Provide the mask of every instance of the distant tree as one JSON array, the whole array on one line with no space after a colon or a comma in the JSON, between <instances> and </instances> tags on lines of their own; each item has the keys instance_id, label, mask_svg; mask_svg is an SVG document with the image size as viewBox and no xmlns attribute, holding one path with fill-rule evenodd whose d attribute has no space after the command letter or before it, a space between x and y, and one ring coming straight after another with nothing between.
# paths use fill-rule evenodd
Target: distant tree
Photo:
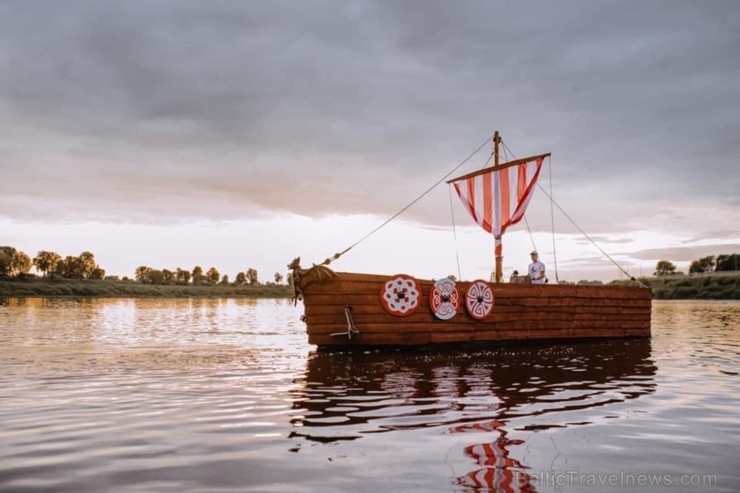
<instances>
[{"instance_id":1,"label":"distant tree","mask_svg":"<svg viewBox=\"0 0 740 493\"><path fill-rule=\"evenodd\" d=\"M148 273L148 284L160 285L164 284L164 276L162 270L154 269L150 269Z\"/></svg>"},{"instance_id":2,"label":"distant tree","mask_svg":"<svg viewBox=\"0 0 740 493\"><path fill-rule=\"evenodd\" d=\"M83 279L87 279L91 277L93 271L98 267L95 261L94 256L91 252L85 251L80 254L78 258L79 260L78 264L79 268L79 278Z\"/></svg>"},{"instance_id":3,"label":"distant tree","mask_svg":"<svg viewBox=\"0 0 740 493\"><path fill-rule=\"evenodd\" d=\"M14 247L8 246L0 246L0 275L10 276L12 272L12 267L13 259L18 251Z\"/></svg>"},{"instance_id":4,"label":"distant tree","mask_svg":"<svg viewBox=\"0 0 740 493\"><path fill-rule=\"evenodd\" d=\"M656 269L654 273L655 276L663 276L675 273L676 267L672 262L665 260L660 260L656 265Z\"/></svg>"},{"instance_id":5,"label":"distant tree","mask_svg":"<svg viewBox=\"0 0 740 493\"><path fill-rule=\"evenodd\" d=\"M77 279L102 278L105 271L95 262L94 255L89 252L83 252L79 257L67 256L63 259L59 259L54 265L53 273L66 278ZM102 277L96 277L101 276L102 271Z\"/></svg>"},{"instance_id":6,"label":"distant tree","mask_svg":"<svg viewBox=\"0 0 740 493\"><path fill-rule=\"evenodd\" d=\"M275 283L280 285L283 279L283 275L281 273L277 272L274 275Z\"/></svg>"},{"instance_id":7,"label":"distant tree","mask_svg":"<svg viewBox=\"0 0 740 493\"><path fill-rule=\"evenodd\" d=\"M292 272L290 272L287 274L286 281L289 286L293 286L293 280L294 280Z\"/></svg>"},{"instance_id":8,"label":"distant tree","mask_svg":"<svg viewBox=\"0 0 740 493\"><path fill-rule=\"evenodd\" d=\"M222 277L220 282L218 283L221 285L227 285L229 284L229 280L228 275L224 274Z\"/></svg>"},{"instance_id":9,"label":"distant tree","mask_svg":"<svg viewBox=\"0 0 740 493\"><path fill-rule=\"evenodd\" d=\"M246 274L243 272L238 272L235 278L234 284L239 285L244 285L246 282Z\"/></svg>"},{"instance_id":10,"label":"distant tree","mask_svg":"<svg viewBox=\"0 0 740 493\"><path fill-rule=\"evenodd\" d=\"M258 273L256 269L250 268L246 271L246 278L250 285L254 285L259 284L258 277Z\"/></svg>"},{"instance_id":11,"label":"distant tree","mask_svg":"<svg viewBox=\"0 0 740 493\"><path fill-rule=\"evenodd\" d=\"M62 258L57 262L54 268L53 273L57 276L66 277L67 269L67 260L72 257L68 257Z\"/></svg>"},{"instance_id":12,"label":"distant tree","mask_svg":"<svg viewBox=\"0 0 740 493\"><path fill-rule=\"evenodd\" d=\"M200 284L203 275L203 271L201 267L196 265L193 269L192 272L192 283L195 285Z\"/></svg>"},{"instance_id":13,"label":"distant tree","mask_svg":"<svg viewBox=\"0 0 740 493\"><path fill-rule=\"evenodd\" d=\"M13 257L11 263L11 275L18 277L22 274L27 274L30 270L32 266L32 262L30 258L26 253L21 251L17 251Z\"/></svg>"},{"instance_id":14,"label":"distant tree","mask_svg":"<svg viewBox=\"0 0 740 493\"><path fill-rule=\"evenodd\" d=\"M206 276L206 280L207 280L209 284L217 284L220 278L220 274L218 270L214 267L212 267L207 271Z\"/></svg>"},{"instance_id":15,"label":"distant tree","mask_svg":"<svg viewBox=\"0 0 740 493\"><path fill-rule=\"evenodd\" d=\"M49 251L39 251L36 256L32 261L35 268L45 277L51 272L54 272L56 265L61 259L61 257L58 253Z\"/></svg>"},{"instance_id":16,"label":"distant tree","mask_svg":"<svg viewBox=\"0 0 740 493\"><path fill-rule=\"evenodd\" d=\"M740 255L734 254L726 255L722 254L717 256L715 270L718 271L737 271L740 267Z\"/></svg>"},{"instance_id":17,"label":"distant tree","mask_svg":"<svg viewBox=\"0 0 740 493\"><path fill-rule=\"evenodd\" d=\"M190 282L191 275L190 271L184 270L178 267L175 274L177 284L186 285Z\"/></svg>"},{"instance_id":18,"label":"distant tree","mask_svg":"<svg viewBox=\"0 0 740 493\"><path fill-rule=\"evenodd\" d=\"M716 263L715 256L708 256L697 260L693 260L690 264L689 273L704 273L713 271Z\"/></svg>"},{"instance_id":19,"label":"distant tree","mask_svg":"<svg viewBox=\"0 0 740 493\"><path fill-rule=\"evenodd\" d=\"M150 267L144 266L138 266L135 271L135 281L146 284L152 283L150 281L150 275L149 275L152 270Z\"/></svg>"},{"instance_id":20,"label":"distant tree","mask_svg":"<svg viewBox=\"0 0 740 493\"><path fill-rule=\"evenodd\" d=\"M175 281L175 274L174 272L167 269L163 269L162 272L162 280L163 284L173 284Z\"/></svg>"},{"instance_id":21,"label":"distant tree","mask_svg":"<svg viewBox=\"0 0 740 493\"><path fill-rule=\"evenodd\" d=\"M67 256L58 262L55 269L55 272L65 278L78 279L84 279L84 272L80 257L72 256Z\"/></svg>"}]
</instances>

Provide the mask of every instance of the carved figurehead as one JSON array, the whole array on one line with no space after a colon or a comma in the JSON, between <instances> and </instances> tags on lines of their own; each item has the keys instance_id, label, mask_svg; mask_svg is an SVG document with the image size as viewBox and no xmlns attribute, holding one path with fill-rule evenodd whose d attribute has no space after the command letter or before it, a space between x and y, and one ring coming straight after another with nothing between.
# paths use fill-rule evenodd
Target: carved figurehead
<instances>
[{"instance_id":1,"label":"carved figurehead","mask_svg":"<svg viewBox=\"0 0 740 493\"><path fill-rule=\"evenodd\" d=\"M313 264L313 266L307 269L300 268L300 257L296 257L287 267L291 272L293 280L294 294L294 304L296 304L298 299L302 299L303 289L312 282L322 282L325 280L336 278L337 274L325 265L321 264Z\"/></svg>"}]
</instances>

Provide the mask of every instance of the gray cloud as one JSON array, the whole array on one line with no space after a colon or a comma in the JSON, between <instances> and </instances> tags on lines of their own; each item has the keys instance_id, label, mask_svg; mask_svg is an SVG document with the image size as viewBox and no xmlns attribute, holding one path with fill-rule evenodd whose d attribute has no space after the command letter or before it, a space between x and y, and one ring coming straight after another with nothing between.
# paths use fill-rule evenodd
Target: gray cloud
<instances>
[{"instance_id":1,"label":"gray cloud","mask_svg":"<svg viewBox=\"0 0 740 493\"><path fill-rule=\"evenodd\" d=\"M708 256L727 255L740 252L740 244L722 243L698 246L682 246L667 248L645 249L633 254L634 258L646 260L659 260L663 259L681 262L687 262Z\"/></svg>"},{"instance_id":2,"label":"gray cloud","mask_svg":"<svg viewBox=\"0 0 740 493\"><path fill-rule=\"evenodd\" d=\"M131 219L187 217L224 218L276 211L316 215L340 212L394 213L453 167L496 128L517 156L553 151L554 180L564 207L596 232L644 219L646 213L688 198L719 203L737 212L740 186L735 158L740 148L740 57L740 10L733 1L666 1L627 6L622 2L527 3L407 1L214 2L126 1L19 1L0 4L0 107L6 117L0 125L0 171L4 178L0 217L29 218L83 214ZM410 210L409 217L430 224L441 222L435 208Z\"/></svg>"}]
</instances>

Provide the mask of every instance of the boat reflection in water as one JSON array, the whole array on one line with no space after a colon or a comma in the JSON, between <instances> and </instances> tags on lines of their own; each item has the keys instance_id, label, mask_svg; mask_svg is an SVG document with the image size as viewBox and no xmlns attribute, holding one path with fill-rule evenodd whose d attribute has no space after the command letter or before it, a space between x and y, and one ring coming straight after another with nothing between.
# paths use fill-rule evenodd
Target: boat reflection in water
<instances>
[{"instance_id":1,"label":"boat reflection in water","mask_svg":"<svg viewBox=\"0 0 740 493\"><path fill-rule=\"evenodd\" d=\"M509 439L503 421L494 420L487 422L462 425L451 428L451 432L492 432L494 439L490 442L469 445L464 448L463 452L474 461L479 468L471 471L457 479L458 484L477 489L490 489L496 491L512 492L516 491L529 492L536 491L531 477L527 472L528 467L515 458L510 457L509 447L524 444L523 439Z\"/></svg>"},{"instance_id":2,"label":"boat reflection in water","mask_svg":"<svg viewBox=\"0 0 740 493\"><path fill-rule=\"evenodd\" d=\"M625 340L556 345L502 347L491 350L461 351L312 353L308 359L304 386L295 392L293 407L297 411L291 436L321 442L356 440L370 433L428 429L430 433L447 433L460 438L467 434L471 441L462 452L474 464L470 471L455 478L460 486L475 488L488 488L498 491L535 491L521 459L527 434L540 430L589 424L616 417L627 401L654 392L656 367L651 359L651 343L649 339Z\"/></svg>"}]
</instances>

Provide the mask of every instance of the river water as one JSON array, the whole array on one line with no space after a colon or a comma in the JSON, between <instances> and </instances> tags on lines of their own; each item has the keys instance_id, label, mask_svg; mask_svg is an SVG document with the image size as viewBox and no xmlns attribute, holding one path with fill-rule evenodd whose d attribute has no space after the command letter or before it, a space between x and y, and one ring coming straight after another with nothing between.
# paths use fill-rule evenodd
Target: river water
<instances>
[{"instance_id":1,"label":"river water","mask_svg":"<svg viewBox=\"0 0 740 493\"><path fill-rule=\"evenodd\" d=\"M654 301L652 339L513 347L470 351L319 353L307 344L299 307L286 300L213 299L92 299L76 300L0 299L0 492L157 492L536 491L740 491L740 302Z\"/></svg>"}]
</instances>

